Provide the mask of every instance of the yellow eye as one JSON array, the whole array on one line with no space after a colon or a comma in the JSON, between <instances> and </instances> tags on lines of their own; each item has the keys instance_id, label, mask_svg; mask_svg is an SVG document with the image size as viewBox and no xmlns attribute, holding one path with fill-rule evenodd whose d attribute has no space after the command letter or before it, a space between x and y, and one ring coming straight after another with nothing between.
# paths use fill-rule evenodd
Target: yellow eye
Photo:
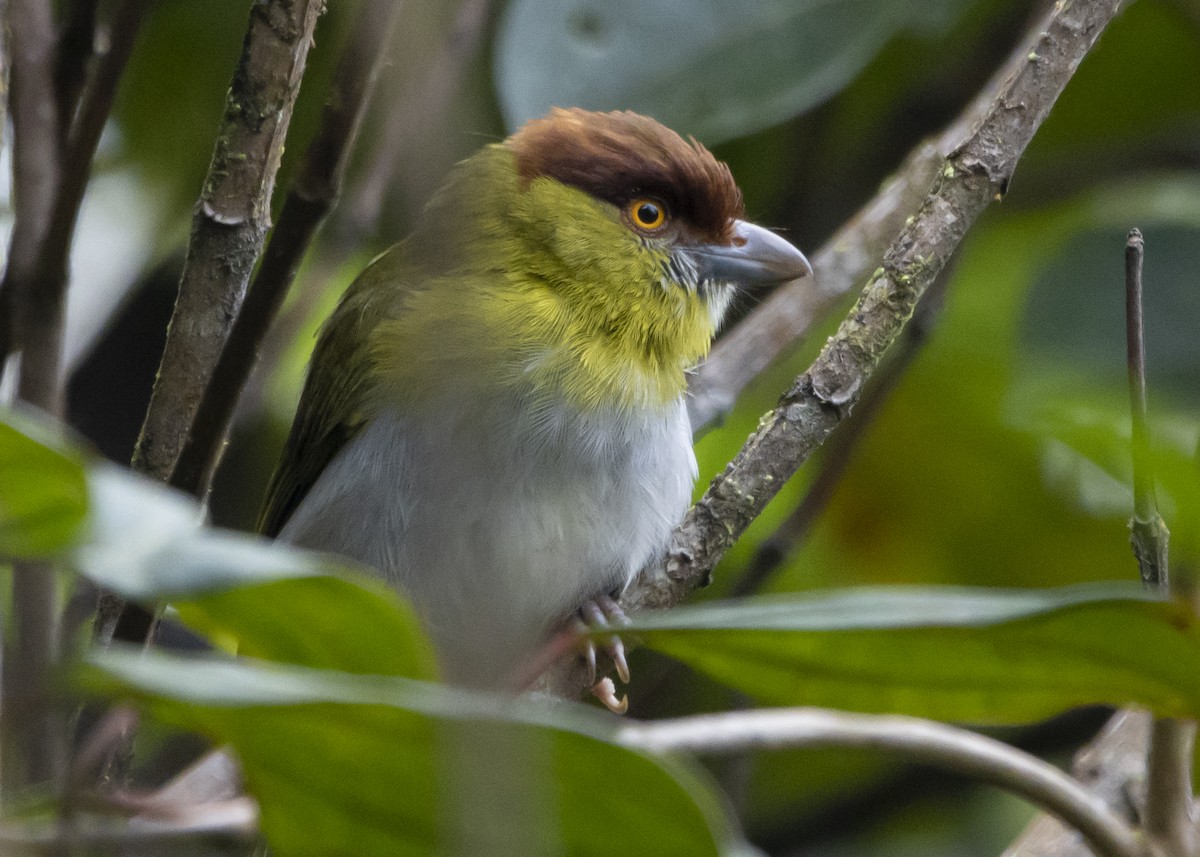
<instances>
[{"instance_id":1,"label":"yellow eye","mask_svg":"<svg viewBox=\"0 0 1200 857\"><path fill-rule=\"evenodd\" d=\"M645 198L638 198L628 204L627 211L629 218L636 227L645 230L655 230L661 227L666 221L666 211L664 206L656 200Z\"/></svg>"}]
</instances>

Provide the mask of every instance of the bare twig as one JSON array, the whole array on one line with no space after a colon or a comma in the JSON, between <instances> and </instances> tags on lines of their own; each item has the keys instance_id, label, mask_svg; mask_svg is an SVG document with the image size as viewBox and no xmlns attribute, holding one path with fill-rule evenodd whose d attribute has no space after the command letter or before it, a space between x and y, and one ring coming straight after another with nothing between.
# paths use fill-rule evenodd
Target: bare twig
<instances>
[{"instance_id":1,"label":"bare twig","mask_svg":"<svg viewBox=\"0 0 1200 857\"><path fill-rule=\"evenodd\" d=\"M811 326L864 281L878 265L879 259L904 225L905 218L917 209L951 148L962 136L961 132L950 141L949 135L919 145L877 194L810 258L816 275L778 288L718 339L706 361L698 368L689 383L688 410L694 434L699 435L726 416L745 387L807 334Z\"/></svg>"},{"instance_id":2,"label":"bare twig","mask_svg":"<svg viewBox=\"0 0 1200 857\"><path fill-rule=\"evenodd\" d=\"M1197 834L1191 783L1193 750L1196 729L1195 722L1167 718L1155 718L1151 727L1146 776L1146 808L1144 825L1146 832L1153 840L1162 845L1165 852L1173 857L1192 857L1200 852L1200 838Z\"/></svg>"},{"instance_id":3,"label":"bare twig","mask_svg":"<svg viewBox=\"0 0 1200 857\"><path fill-rule=\"evenodd\" d=\"M1066 774L1039 759L993 739L958 728L910 717L853 714L817 709L798 708L734 712L628 725L617 731L616 742L652 752L730 753L756 749L835 746L872 749L901 753L928 764L940 766L1011 791L1059 817L1080 831L1103 857L1141 857L1143 851L1133 830Z\"/></svg>"},{"instance_id":4,"label":"bare twig","mask_svg":"<svg viewBox=\"0 0 1200 857\"><path fill-rule=\"evenodd\" d=\"M192 232L176 304L151 401L132 461L135 469L165 480L170 475L201 397L244 296L247 284L270 225L270 201L287 131L322 0L269 0L252 5L248 30L230 88L210 167L194 214Z\"/></svg>"},{"instance_id":5,"label":"bare twig","mask_svg":"<svg viewBox=\"0 0 1200 857\"><path fill-rule=\"evenodd\" d=\"M1169 590L1168 544L1169 532L1158 510L1149 439L1145 369L1142 276L1144 244L1142 233L1136 228L1129 232L1125 257L1127 355L1131 416L1131 441L1133 465L1134 513L1130 523L1132 545L1142 579L1147 586L1163 591ZM1170 854L1183 857L1200 852L1200 842L1192 815L1193 803L1191 780L1195 723L1157 717L1152 724L1147 762L1146 832Z\"/></svg>"},{"instance_id":6,"label":"bare twig","mask_svg":"<svg viewBox=\"0 0 1200 857\"><path fill-rule=\"evenodd\" d=\"M170 480L172 485L201 497L207 493L239 395L256 361L261 343L280 307L313 236L340 195L346 165L385 55L400 7L394 0L371 0L362 6L339 62L320 125L308 149L265 250L262 263L235 322L198 407L192 427Z\"/></svg>"},{"instance_id":7,"label":"bare twig","mask_svg":"<svg viewBox=\"0 0 1200 857\"><path fill-rule=\"evenodd\" d=\"M112 20L110 47L101 59L80 100L77 90L84 84L74 76L83 72L82 66L75 70L60 47L57 68L57 109L76 115L73 127L56 127L62 166L55 191L43 200L49 206L48 223L42 241L22 244L23 251L29 254L30 275L39 283L38 290L49 304L52 300L58 309L47 306L41 326L31 325L18 314L16 318L24 343L3 318L5 304L24 288L6 278L0 298L0 356L19 348L24 351L23 366L33 356L36 366L45 363L49 352L53 352L53 378L61 372L62 305L65 297L71 251L77 218L91 171L97 145L115 99L116 90L140 30L141 21L152 0L124 0ZM83 0L72 11L79 16L69 23L66 36L83 39L82 30L94 24ZM49 365L36 374L49 378ZM14 231L14 252L18 234Z\"/></svg>"},{"instance_id":8,"label":"bare twig","mask_svg":"<svg viewBox=\"0 0 1200 857\"><path fill-rule=\"evenodd\" d=\"M0 853L61 857L65 853L78 853L78 849L112 849L116 847L135 849L137 853L186 854L245 853L245 847L259 839L257 806L245 798L197 806L191 813L174 819L132 824L122 822L78 821L67 836L58 826L42 823L16 824L10 823L0 826Z\"/></svg>"}]
</instances>

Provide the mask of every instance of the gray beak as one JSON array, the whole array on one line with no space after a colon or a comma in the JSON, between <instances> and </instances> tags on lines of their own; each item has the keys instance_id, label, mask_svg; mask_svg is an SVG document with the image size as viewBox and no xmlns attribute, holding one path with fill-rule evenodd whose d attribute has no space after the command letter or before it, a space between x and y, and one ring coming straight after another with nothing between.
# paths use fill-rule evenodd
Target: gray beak
<instances>
[{"instance_id":1,"label":"gray beak","mask_svg":"<svg viewBox=\"0 0 1200 857\"><path fill-rule=\"evenodd\" d=\"M771 285L813 275L812 267L804 255L791 244L773 232L745 221L735 221L735 245L706 244L682 249L695 263L699 280L704 281L733 283L745 286Z\"/></svg>"}]
</instances>

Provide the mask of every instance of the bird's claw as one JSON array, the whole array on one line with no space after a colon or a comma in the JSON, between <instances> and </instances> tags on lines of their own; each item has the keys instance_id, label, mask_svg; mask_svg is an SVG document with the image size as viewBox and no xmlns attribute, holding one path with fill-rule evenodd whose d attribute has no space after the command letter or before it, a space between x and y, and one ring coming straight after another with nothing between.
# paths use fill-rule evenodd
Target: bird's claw
<instances>
[{"instance_id":1,"label":"bird's claw","mask_svg":"<svg viewBox=\"0 0 1200 857\"><path fill-rule=\"evenodd\" d=\"M611 711L617 714L625 714L628 709L628 696L623 696L618 699L615 690L615 686L611 678L605 677L591 687L591 693Z\"/></svg>"},{"instance_id":2,"label":"bird's claw","mask_svg":"<svg viewBox=\"0 0 1200 857\"><path fill-rule=\"evenodd\" d=\"M581 606L579 613L579 623L585 630L600 629L629 624L629 619L617 603L609 595L601 595ZM584 643L583 654L593 694L614 712L624 713L628 706L628 697L616 699L614 682L606 678L596 683L596 661L597 653L595 641L589 638ZM621 682L628 684L631 677L623 642L617 634L612 634L604 645L604 650L611 658Z\"/></svg>"}]
</instances>

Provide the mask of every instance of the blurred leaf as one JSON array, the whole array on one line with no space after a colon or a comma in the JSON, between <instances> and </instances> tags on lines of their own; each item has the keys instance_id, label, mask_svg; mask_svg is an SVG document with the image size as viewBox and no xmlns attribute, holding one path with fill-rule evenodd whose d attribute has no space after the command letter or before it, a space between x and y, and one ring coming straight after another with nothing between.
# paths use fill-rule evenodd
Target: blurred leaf
<instances>
[{"instance_id":1,"label":"blurred leaf","mask_svg":"<svg viewBox=\"0 0 1200 857\"><path fill-rule=\"evenodd\" d=\"M91 501L87 530L73 554L72 563L94 582L132 600L153 600L189 586L185 571L156 561L160 555L189 541L198 532L202 518L200 506L192 498L161 483L111 464L99 463L88 469L87 488Z\"/></svg>"},{"instance_id":2,"label":"blurred leaf","mask_svg":"<svg viewBox=\"0 0 1200 857\"><path fill-rule=\"evenodd\" d=\"M1075 379L1076 395L1039 395L1036 383L1014 408L1014 419L1043 441L1043 468L1047 483L1095 515L1131 516L1133 505L1129 404L1123 395L1090 390L1086 382ZM1200 555L1200 461L1196 452L1200 446L1200 417L1194 413L1157 411L1151 414L1152 439L1150 460L1154 477L1158 507L1171 530L1172 555L1183 558L1183 565L1193 564ZM1067 383L1063 378L1048 379L1045 384L1060 388Z\"/></svg>"},{"instance_id":3,"label":"blurred leaf","mask_svg":"<svg viewBox=\"0 0 1200 857\"><path fill-rule=\"evenodd\" d=\"M173 602L185 622L211 636L231 637L237 641L239 654L317 668L342 670L347 672L433 679L437 674L433 650L411 607L384 584L362 577L354 581L327 575L280 580L238 587ZM281 548L264 550L273 553Z\"/></svg>"},{"instance_id":4,"label":"blurred leaf","mask_svg":"<svg viewBox=\"0 0 1200 857\"><path fill-rule=\"evenodd\" d=\"M943 28L966 4L961 0L925 0L917 4L899 4L885 0L776 0L751 4L720 0L704 3L573 0L516 0L507 6L498 28L494 73L501 104L510 131L555 106L578 106L594 109L629 109L652 116L680 132L694 135L710 143L745 135L790 118L828 98L847 84L891 37L908 28Z\"/></svg>"},{"instance_id":5,"label":"blurred leaf","mask_svg":"<svg viewBox=\"0 0 1200 857\"><path fill-rule=\"evenodd\" d=\"M199 506L183 494L119 468L106 465L94 467L88 478L95 504L88 537L73 553L77 568L96 583L128 599L140 601L171 601L185 620L209 636L231 638L243 654L315 667L426 678L436 675L432 650L410 606L398 595L345 561L249 535L199 528Z\"/></svg>"},{"instance_id":6,"label":"blurred leaf","mask_svg":"<svg viewBox=\"0 0 1200 857\"><path fill-rule=\"evenodd\" d=\"M88 510L88 494L82 453L63 442L50 423L19 412L5 411L0 415L0 556L19 558L45 557L66 548L76 536Z\"/></svg>"},{"instance_id":7,"label":"blurred leaf","mask_svg":"<svg viewBox=\"0 0 1200 857\"><path fill-rule=\"evenodd\" d=\"M262 824L274 852L285 857L346 853L350 842L355 855L426 855L463 836L482 853L561 853L575 855L716 855L732 842L729 823L713 793L689 767L606 743L614 720L579 706L547 706L398 679L141 653L106 652L95 655L82 680L92 691L133 698L165 722L202 732L233 747L242 763L249 789L262 806ZM465 809L463 824L455 824L453 811Z\"/></svg>"},{"instance_id":8,"label":"blurred leaf","mask_svg":"<svg viewBox=\"0 0 1200 857\"><path fill-rule=\"evenodd\" d=\"M1129 226L1140 225L1145 235L1144 312L1148 382L1200 404L1197 380L1200 376L1200 350L1196 346L1196 321L1200 316L1200 291L1196 287L1195 271L1200 267L1200 206L1193 201L1191 215L1181 210L1179 223L1146 221L1130 210L1115 223L1102 222L1076 232L1037 269L1030 284L1029 299L1021 318L1022 345L1039 361L1077 367L1094 381L1106 381L1112 389L1124 390L1126 378L1124 279L1124 252ZM1194 181L1175 183L1178 190L1200 195L1200 185Z\"/></svg>"},{"instance_id":9,"label":"blurred leaf","mask_svg":"<svg viewBox=\"0 0 1200 857\"><path fill-rule=\"evenodd\" d=\"M1076 498L1100 514L1130 515L1133 507L1130 420L1127 399L1111 400L1096 392L1090 397L1073 400L1064 398L1050 399L1031 396L1030 400L1040 405L1037 411L1028 415L1024 424L1040 437L1058 444L1053 449L1060 467L1049 472L1063 475L1062 465L1068 456L1074 456L1075 467L1067 472L1078 480ZM1200 418L1193 414L1158 414L1153 415L1153 437L1150 460L1164 514L1189 522L1200 516L1200 472L1197 468L1196 454L1200 435ZM1097 473L1107 480L1107 492L1098 486ZM1095 468L1090 473L1079 466L1083 462Z\"/></svg>"},{"instance_id":10,"label":"blurred leaf","mask_svg":"<svg viewBox=\"0 0 1200 857\"><path fill-rule=\"evenodd\" d=\"M1184 605L1155 600L1133 585L1112 584L1051 590L998 590L959 588L865 588L815 596L778 597L718 603L637 618L626 633L766 703L831 707L857 711L901 713L938 719L982 723L1016 723L1040 719L1083 704L1142 704L1166 715L1193 717L1200 713L1200 631Z\"/></svg>"}]
</instances>

